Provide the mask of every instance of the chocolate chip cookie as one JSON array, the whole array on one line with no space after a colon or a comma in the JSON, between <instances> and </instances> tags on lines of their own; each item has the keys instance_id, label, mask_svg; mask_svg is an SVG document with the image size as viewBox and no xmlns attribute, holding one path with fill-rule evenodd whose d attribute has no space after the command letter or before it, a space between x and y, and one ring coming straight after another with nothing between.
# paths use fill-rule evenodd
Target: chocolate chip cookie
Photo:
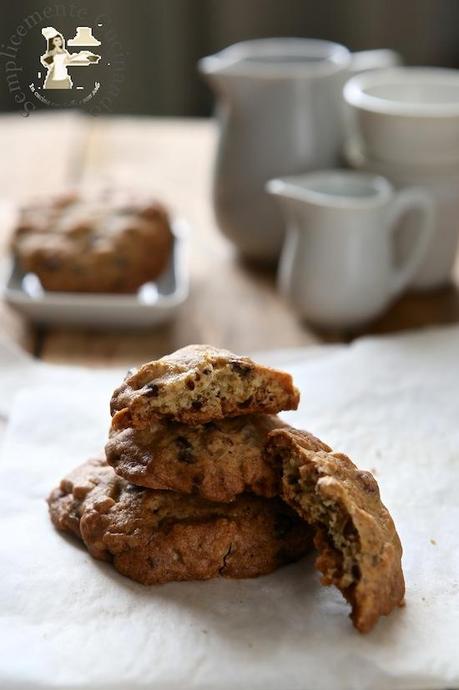
<instances>
[{"instance_id":1,"label":"chocolate chip cookie","mask_svg":"<svg viewBox=\"0 0 459 690\"><path fill-rule=\"evenodd\" d=\"M51 519L58 529L72 533L81 538L94 558L111 562L120 573L146 585L185 580L204 580L221 575L234 578L244 578L267 574L283 564L299 559L310 547L310 529L292 510L278 499L268 499L244 494L229 504L212 503L197 497L139 488L130 484L116 475L113 469L102 459L94 459L87 462L68 475L51 494L48 500Z\"/></svg>"},{"instance_id":2,"label":"chocolate chip cookie","mask_svg":"<svg viewBox=\"0 0 459 690\"><path fill-rule=\"evenodd\" d=\"M128 409L133 427L147 427L156 419L167 419L193 425L202 424L227 417L259 413L274 414L282 410L296 409L299 401L299 392L294 386L290 375L253 362L250 358L237 356L228 351L207 345L190 345L160 359L145 364L135 371L130 371L121 386L114 392L111 402L111 414L123 409Z\"/></svg>"},{"instance_id":3,"label":"chocolate chip cookie","mask_svg":"<svg viewBox=\"0 0 459 690\"><path fill-rule=\"evenodd\" d=\"M331 448L308 433L289 429L279 429L270 433L266 450L271 461L283 466L282 497L315 531L314 543L319 553L315 566L323 573L322 583L326 585L336 584L352 608L351 617L355 627L361 632L369 632L381 615L387 615L403 602L405 588L401 563L402 547L391 516L381 501L377 482L369 472L358 470L347 456L332 452Z\"/></svg>"},{"instance_id":4,"label":"chocolate chip cookie","mask_svg":"<svg viewBox=\"0 0 459 690\"><path fill-rule=\"evenodd\" d=\"M112 190L105 190L99 193L90 195L70 193L30 204L22 209L13 237L12 248L23 271L35 273L39 278L43 287L51 291L125 293L134 292L143 284L157 278L167 266L171 255L173 238L167 213L163 206L150 197Z\"/></svg>"},{"instance_id":5,"label":"chocolate chip cookie","mask_svg":"<svg viewBox=\"0 0 459 690\"><path fill-rule=\"evenodd\" d=\"M105 449L108 462L120 476L135 484L155 489L165 489L187 494L194 493L210 501L227 502L234 500L238 495L246 491L267 497L278 495L280 486L280 473L264 458L264 447L269 431L286 425L274 415L248 415L220 420L196 426L190 426L175 422L152 422L150 427L143 429L131 428L128 410L121 410L113 418L108 442Z\"/></svg>"}]
</instances>

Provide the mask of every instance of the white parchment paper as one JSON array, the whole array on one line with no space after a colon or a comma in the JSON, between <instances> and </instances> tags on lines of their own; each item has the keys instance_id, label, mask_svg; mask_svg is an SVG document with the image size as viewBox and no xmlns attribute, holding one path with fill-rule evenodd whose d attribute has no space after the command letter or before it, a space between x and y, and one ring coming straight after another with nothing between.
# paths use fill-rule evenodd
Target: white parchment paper
<instances>
[{"instance_id":1,"label":"white parchment paper","mask_svg":"<svg viewBox=\"0 0 459 690\"><path fill-rule=\"evenodd\" d=\"M117 574L109 565L94 561L78 543L55 532L48 519L45 497L65 472L102 447L108 426L107 402L119 372L68 373L66 369L29 369L31 386L19 383L0 461L0 688L4 690L37 688L199 690L414 690L459 688L459 328L386 339L367 339L312 359L288 356L288 365L303 393L300 410L285 416L292 422L309 429L377 475L384 501L394 516L405 549L404 566L407 583L407 605L384 620L366 637L355 632L347 616L348 607L336 590L320 586L310 558L270 575L250 581L217 580L201 583L176 583L147 589Z\"/></svg>"}]
</instances>

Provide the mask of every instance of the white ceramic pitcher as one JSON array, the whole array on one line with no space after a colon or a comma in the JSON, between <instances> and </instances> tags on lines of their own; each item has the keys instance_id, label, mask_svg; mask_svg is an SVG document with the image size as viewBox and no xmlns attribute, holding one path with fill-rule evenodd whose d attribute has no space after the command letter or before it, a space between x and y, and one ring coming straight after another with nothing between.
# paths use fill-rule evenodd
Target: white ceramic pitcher
<instances>
[{"instance_id":1,"label":"white ceramic pitcher","mask_svg":"<svg viewBox=\"0 0 459 690\"><path fill-rule=\"evenodd\" d=\"M279 198L286 221L288 231L279 266L279 287L301 316L324 328L351 328L362 324L379 315L384 309L409 283L423 259L433 232L433 203L428 193L421 189L409 188L396 192L386 179L377 175L343 170L327 170L302 176L271 180L267 186L268 191ZM404 260L396 260L396 234L401 231L400 220L408 211L415 211L418 217L416 235Z\"/></svg>"},{"instance_id":2,"label":"white ceramic pitcher","mask_svg":"<svg viewBox=\"0 0 459 690\"><path fill-rule=\"evenodd\" d=\"M278 258L284 236L282 220L278 208L264 191L265 182L275 176L288 175L337 165L344 134L342 87L348 77L363 70L399 64L399 57L391 51L367 51L353 55L343 46L322 40L283 38L255 40L236 44L199 62L200 71L204 74L217 96L217 113L220 131L213 187L214 206L218 224L225 235L234 242L242 254L255 259L272 261Z\"/></svg>"}]
</instances>

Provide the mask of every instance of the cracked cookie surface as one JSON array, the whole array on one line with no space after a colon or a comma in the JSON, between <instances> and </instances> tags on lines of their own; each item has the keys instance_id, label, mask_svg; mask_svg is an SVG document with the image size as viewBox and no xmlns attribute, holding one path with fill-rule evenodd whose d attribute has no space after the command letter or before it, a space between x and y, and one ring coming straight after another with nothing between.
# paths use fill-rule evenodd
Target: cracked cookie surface
<instances>
[{"instance_id":1,"label":"cracked cookie surface","mask_svg":"<svg viewBox=\"0 0 459 690\"><path fill-rule=\"evenodd\" d=\"M267 499L244 494L230 504L212 503L194 496L185 496L171 492L144 489L131 485L116 475L113 469L101 458L88 461L68 475L51 494L48 500L51 520L58 529L74 534L82 540L94 558L111 562L120 573L146 585L185 580L204 580L221 575L234 578L253 577L269 573L283 564L299 559L311 546L311 531L301 519L279 499Z\"/></svg>"},{"instance_id":2,"label":"cracked cookie surface","mask_svg":"<svg viewBox=\"0 0 459 690\"><path fill-rule=\"evenodd\" d=\"M401 563L402 547L391 516L381 501L377 483L371 473L358 469L347 456L332 452L331 448L308 433L289 429L279 429L270 433L266 450L272 461L283 466L282 497L315 531L314 542L318 552L316 567L322 574L322 584L337 586L351 606L351 617L355 627L361 632L369 632L381 615L387 615L396 607L403 603L405 588Z\"/></svg>"},{"instance_id":3,"label":"cracked cookie surface","mask_svg":"<svg viewBox=\"0 0 459 690\"><path fill-rule=\"evenodd\" d=\"M241 493L250 492L267 497L278 496L280 489L280 474L264 456L264 446L269 432L286 425L274 415L249 415L219 420L196 426L191 426L175 422L156 422L144 430L130 427L130 415L123 409L113 417L108 443L105 448L107 461L119 475L134 484L154 489L164 489L186 494L196 494L210 501L227 502L234 500Z\"/></svg>"},{"instance_id":4,"label":"cracked cookie surface","mask_svg":"<svg viewBox=\"0 0 459 690\"><path fill-rule=\"evenodd\" d=\"M228 351L205 345L190 345L160 359L145 364L135 371L129 372L120 387L114 391L111 402L111 414L126 408L130 413L132 427L148 427L154 419L167 419L189 424L201 424L227 417L259 413L275 414L280 411L296 409L299 401L299 392L294 386L290 374L252 362L251 358L238 356Z\"/></svg>"},{"instance_id":5,"label":"cracked cookie surface","mask_svg":"<svg viewBox=\"0 0 459 690\"><path fill-rule=\"evenodd\" d=\"M172 249L173 238L167 213L163 206L150 197L118 190L104 190L96 194L85 194L69 193L37 201L22 208L12 240L12 248L24 272L31 272L37 275L44 289L52 291L126 293L135 291L146 282L156 279L164 270L169 262Z\"/></svg>"}]
</instances>

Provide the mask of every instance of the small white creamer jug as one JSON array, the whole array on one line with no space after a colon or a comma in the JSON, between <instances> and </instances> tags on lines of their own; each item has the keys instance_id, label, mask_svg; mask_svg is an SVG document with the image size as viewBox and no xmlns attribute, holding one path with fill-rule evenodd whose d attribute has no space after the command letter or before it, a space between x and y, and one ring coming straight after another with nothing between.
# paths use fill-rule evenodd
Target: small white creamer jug
<instances>
[{"instance_id":1,"label":"small white creamer jug","mask_svg":"<svg viewBox=\"0 0 459 690\"><path fill-rule=\"evenodd\" d=\"M279 285L281 291L303 317L322 328L350 328L358 326L379 315L385 308L408 284L422 261L433 232L433 203L428 193L422 189L406 188L397 193L385 178L377 175L344 170L325 170L304 175L271 180L267 185L267 191L279 199L286 223L287 232L279 267ZM398 221L409 211L416 211L418 218L417 235L406 257L398 263L396 257L396 237L401 227Z\"/></svg>"}]
</instances>

